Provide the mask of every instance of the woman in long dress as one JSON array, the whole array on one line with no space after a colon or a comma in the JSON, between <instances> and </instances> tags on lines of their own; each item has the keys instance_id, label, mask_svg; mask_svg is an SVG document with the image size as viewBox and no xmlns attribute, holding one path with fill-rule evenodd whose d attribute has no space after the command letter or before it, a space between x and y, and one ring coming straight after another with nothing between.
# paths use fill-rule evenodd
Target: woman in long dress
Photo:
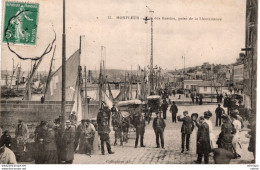
<instances>
[{"instance_id":1,"label":"woman in long dress","mask_svg":"<svg viewBox=\"0 0 260 170\"><path fill-rule=\"evenodd\" d=\"M240 121L238 119L238 111L233 112L231 113L231 117L232 123L235 129L235 132L232 142L233 147L235 152L237 152L238 146L237 148L237 144L239 144L241 140L241 131L242 125Z\"/></svg>"},{"instance_id":2,"label":"woman in long dress","mask_svg":"<svg viewBox=\"0 0 260 170\"><path fill-rule=\"evenodd\" d=\"M210 143L211 148L214 149L212 148L217 148L216 143L215 135L214 135L213 131L213 127L212 123L210 119L212 117L212 113L210 111L206 111L205 113L204 111L204 116L205 120L204 121L208 124L209 128Z\"/></svg>"},{"instance_id":3,"label":"woman in long dress","mask_svg":"<svg viewBox=\"0 0 260 170\"><path fill-rule=\"evenodd\" d=\"M95 129L95 131L93 143L93 149L92 147L93 151L93 154L99 154L100 152L100 148L99 137L96 124L96 120L92 120L92 124L90 125L93 125Z\"/></svg>"},{"instance_id":4,"label":"woman in long dress","mask_svg":"<svg viewBox=\"0 0 260 170\"><path fill-rule=\"evenodd\" d=\"M44 139L45 156L45 163L48 164L57 164L58 162L57 149L55 136L54 125L52 122L48 122L47 127L48 129L46 133L46 137Z\"/></svg>"}]
</instances>

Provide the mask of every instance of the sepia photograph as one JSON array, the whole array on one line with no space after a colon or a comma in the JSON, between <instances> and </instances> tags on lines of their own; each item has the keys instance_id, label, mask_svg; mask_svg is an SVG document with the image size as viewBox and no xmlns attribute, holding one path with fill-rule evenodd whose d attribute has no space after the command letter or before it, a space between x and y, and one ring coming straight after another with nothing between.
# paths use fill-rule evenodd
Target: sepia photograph
<instances>
[{"instance_id":1,"label":"sepia photograph","mask_svg":"<svg viewBox=\"0 0 260 170\"><path fill-rule=\"evenodd\" d=\"M110 164L114 165L137 164L141 165L154 164L188 165L199 164L230 164L247 165L247 169L258 168L256 154L257 90L257 43L258 21L258 0L127 0L2 0L1 5L1 45L0 150L1 169L9 170L16 167L25 170L20 165L29 166L35 164Z\"/></svg>"}]
</instances>

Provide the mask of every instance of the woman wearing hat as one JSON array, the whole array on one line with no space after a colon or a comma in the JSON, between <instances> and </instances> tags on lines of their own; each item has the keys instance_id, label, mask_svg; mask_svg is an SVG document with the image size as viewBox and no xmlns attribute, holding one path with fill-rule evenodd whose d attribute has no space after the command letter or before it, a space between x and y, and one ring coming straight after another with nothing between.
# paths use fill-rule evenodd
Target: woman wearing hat
<instances>
[{"instance_id":1,"label":"woman wearing hat","mask_svg":"<svg viewBox=\"0 0 260 170\"><path fill-rule=\"evenodd\" d=\"M235 129L235 131L234 136L232 141L233 145L233 148L235 152L237 151L237 147L236 147L239 143L241 139L241 123L238 119L238 114L239 114L238 110L233 110L235 111L232 111L230 115L231 115L231 117L232 123Z\"/></svg>"},{"instance_id":2,"label":"woman wearing hat","mask_svg":"<svg viewBox=\"0 0 260 170\"><path fill-rule=\"evenodd\" d=\"M222 117L223 123L221 127L221 133L219 134L219 138L217 142L219 148L222 148L227 150L231 152L233 152L233 146L232 144L233 134L235 130L233 127L231 122L228 116L229 115L224 114Z\"/></svg>"},{"instance_id":3,"label":"woman wearing hat","mask_svg":"<svg viewBox=\"0 0 260 170\"><path fill-rule=\"evenodd\" d=\"M43 164L45 159L45 157L43 153L44 153L44 146L43 139L45 138L47 131L47 122L45 121L41 121L40 125L37 126L34 133L35 135L35 145L36 149L35 158L35 164Z\"/></svg>"},{"instance_id":4,"label":"woman wearing hat","mask_svg":"<svg viewBox=\"0 0 260 170\"><path fill-rule=\"evenodd\" d=\"M54 123L52 122L48 122L47 127L47 132L44 140L45 156L45 163L48 164L54 164L58 163L57 153L57 149L55 137L55 132L53 128L54 128Z\"/></svg>"},{"instance_id":5,"label":"woman wearing hat","mask_svg":"<svg viewBox=\"0 0 260 170\"><path fill-rule=\"evenodd\" d=\"M213 127L212 123L210 119L212 117L212 113L210 111L206 111L205 113L204 111L204 116L205 120L204 120L208 125L209 127L210 141L211 148L216 148L215 143L216 143L215 136L213 132Z\"/></svg>"}]
</instances>

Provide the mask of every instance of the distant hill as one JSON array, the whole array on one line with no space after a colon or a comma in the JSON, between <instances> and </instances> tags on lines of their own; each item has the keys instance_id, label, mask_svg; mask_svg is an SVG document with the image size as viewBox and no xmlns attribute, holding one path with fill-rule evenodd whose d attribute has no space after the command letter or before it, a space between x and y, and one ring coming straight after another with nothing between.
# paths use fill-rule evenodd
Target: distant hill
<instances>
[{"instance_id":1,"label":"distant hill","mask_svg":"<svg viewBox=\"0 0 260 170\"><path fill-rule=\"evenodd\" d=\"M124 81L125 79L125 74L127 78L128 74L129 74L130 77L131 73L134 77L136 77L138 73L139 78L142 74L143 76L143 72L136 70L130 70L112 69L106 69L108 70L104 70L104 75L106 75L109 81ZM93 78L96 79L98 79L100 70L91 70ZM37 71L35 75L36 76L41 74L42 75L48 75L48 72L44 71ZM167 75L166 73L174 71L172 70L162 70L161 73L161 75ZM4 77L6 74L6 70L2 70L1 72L1 76ZM28 71L24 71L23 69L23 75L26 76L28 75ZM7 74L10 75L12 74L12 72L11 70L7 70ZM84 72L82 72L82 73L84 77ZM88 70L87 71L88 73Z\"/></svg>"}]
</instances>

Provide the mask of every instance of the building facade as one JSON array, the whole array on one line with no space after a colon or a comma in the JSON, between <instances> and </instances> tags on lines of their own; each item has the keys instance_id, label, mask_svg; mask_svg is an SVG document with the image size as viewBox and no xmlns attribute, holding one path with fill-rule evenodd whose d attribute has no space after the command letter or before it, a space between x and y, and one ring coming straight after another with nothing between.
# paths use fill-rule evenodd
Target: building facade
<instances>
[{"instance_id":1,"label":"building facade","mask_svg":"<svg viewBox=\"0 0 260 170\"><path fill-rule=\"evenodd\" d=\"M244 52L245 50L244 71L244 86L243 91L245 95L244 102L245 100L245 107L253 109L254 112L256 112L256 99L257 91L256 93L257 85L257 28L258 24L257 22L258 0L247 0L246 9L246 36L245 47Z\"/></svg>"},{"instance_id":2,"label":"building facade","mask_svg":"<svg viewBox=\"0 0 260 170\"><path fill-rule=\"evenodd\" d=\"M244 77L244 64L236 63L238 64L234 64L233 67L233 86L235 89L239 89L241 90L243 89Z\"/></svg>"},{"instance_id":3,"label":"building facade","mask_svg":"<svg viewBox=\"0 0 260 170\"><path fill-rule=\"evenodd\" d=\"M196 91L199 84L200 84L204 81L202 80L184 80L183 83L183 89L187 91L190 91L188 90L192 91Z\"/></svg>"}]
</instances>

